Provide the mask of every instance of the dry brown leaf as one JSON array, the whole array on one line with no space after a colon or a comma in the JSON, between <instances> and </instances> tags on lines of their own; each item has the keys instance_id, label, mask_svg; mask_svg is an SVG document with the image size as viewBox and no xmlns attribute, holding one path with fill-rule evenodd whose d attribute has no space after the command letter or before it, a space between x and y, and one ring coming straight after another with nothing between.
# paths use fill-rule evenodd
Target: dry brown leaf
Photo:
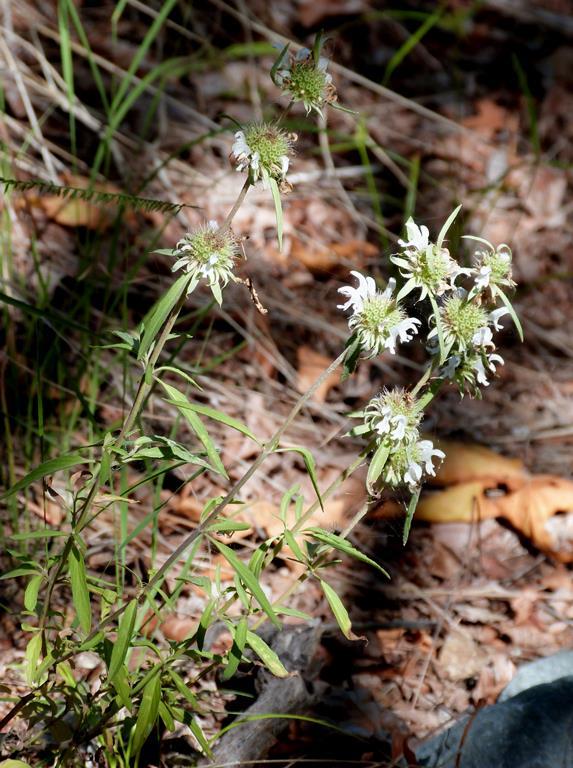
<instances>
[{"instance_id":1,"label":"dry brown leaf","mask_svg":"<svg viewBox=\"0 0 573 768\"><path fill-rule=\"evenodd\" d=\"M291 255L293 256L311 271L320 273L325 272L330 273L340 267L342 262L350 262L357 267L361 267L367 258L375 256L378 252L377 247L371 243L361 240L350 240L340 243L322 244L314 239L304 242L298 238L293 238L291 248Z\"/></svg>"},{"instance_id":2,"label":"dry brown leaf","mask_svg":"<svg viewBox=\"0 0 573 768\"><path fill-rule=\"evenodd\" d=\"M434 484L446 486L477 480L484 481L489 481L494 485L507 482L513 478L523 478L528 474L521 460L513 458L505 457L485 447L480 445L441 440L438 445L446 453L446 457L439 469L436 478L429 480Z\"/></svg>"},{"instance_id":3,"label":"dry brown leaf","mask_svg":"<svg viewBox=\"0 0 573 768\"><path fill-rule=\"evenodd\" d=\"M563 562L573 562L573 515L564 513L573 512L573 482L547 474L533 477L513 478L508 485L508 492L488 495L493 485L486 481L477 481L455 485L440 492L430 494L422 498L416 511L416 519L431 522L472 521L495 517L504 517L539 549Z\"/></svg>"},{"instance_id":4,"label":"dry brown leaf","mask_svg":"<svg viewBox=\"0 0 573 768\"><path fill-rule=\"evenodd\" d=\"M509 130L516 133L519 122L519 116L517 112L510 112L491 99L484 98L476 103L477 113L466 118L461 122L467 127L491 138L500 130Z\"/></svg>"},{"instance_id":5,"label":"dry brown leaf","mask_svg":"<svg viewBox=\"0 0 573 768\"><path fill-rule=\"evenodd\" d=\"M297 349L297 366L298 370L297 379L297 390L302 393L307 391L330 364L332 360L318 353L306 346L302 346ZM313 399L318 402L325 402L327 396L330 389L338 384L340 380L339 374L334 370L320 385L313 395Z\"/></svg>"},{"instance_id":6,"label":"dry brown leaf","mask_svg":"<svg viewBox=\"0 0 573 768\"><path fill-rule=\"evenodd\" d=\"M57 195L40 195L30 192L27 196L27 201L43 210L48 218L63 226L70 227L85 227L89 229L104 229L110 225L117 211L117 206L112 204L100 204L80 199L70 199ZM81 189L87 189L90 185L89 179L76 176L69 176L64 179L66 185ZM115 185L108 183L97 183L92 186L97 191L118 194L122 191Z\"/></svg>"},{"instance_id":7,"label":"dry brown leaf","mask_svg":"<svg viewBox=\"0 0 573 768\"><path fill-rule=\"evenodd\" d=\"M196 631L197 627L197 621L188 617L179 618L175 615L171 615L162 622L160 627L162 632L166 639L180 642L186 639Z\"/></svg>"},{"instance_id":8,"label":"dry brown leaf","mask_svg":"<svg viewBox=\"0 0 573 768\"><path fill-rule=\"evenodd\" d=\"M442 646L439 656L439 664L446 676L453 681L459 681L478 675L487 660L487 655L468 634L457 632L451 632L446 638Z\"/></svg>"}]
</instances>

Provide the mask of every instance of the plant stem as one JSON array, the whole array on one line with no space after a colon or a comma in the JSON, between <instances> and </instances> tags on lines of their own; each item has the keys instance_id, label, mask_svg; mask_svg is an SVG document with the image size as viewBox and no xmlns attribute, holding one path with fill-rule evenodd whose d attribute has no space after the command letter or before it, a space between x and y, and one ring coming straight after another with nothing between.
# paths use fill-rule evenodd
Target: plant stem
<instances>
[{"instance_id":1,"label":"plant stem","mask_svg":"<svg viewBox=\"0 0 573 768\"><path fill-rule=\"evenodd\" d=\"M225 219L221 228L221 231L226 231L230 229L233 220L237 212L242 204L251 185L251 181L248 177L244 183L238 196L232 208Z\"/></svg>"}]
</instances>

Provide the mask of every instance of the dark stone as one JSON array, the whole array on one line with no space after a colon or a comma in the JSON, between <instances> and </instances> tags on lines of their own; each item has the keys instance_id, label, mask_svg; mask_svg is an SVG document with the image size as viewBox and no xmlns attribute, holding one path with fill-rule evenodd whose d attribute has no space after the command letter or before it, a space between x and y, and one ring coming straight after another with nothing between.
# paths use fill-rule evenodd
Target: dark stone
<instances>
[{"instance_id":1,"label":"dark stone","mask_svg":"<svg viewBox=\"0 0 573 768\"><path fill-rule=\"evenodd\" d=\"M531 688L503 702L478 710L472 717L467 717L448 730L417 747L415 753L419 766L426 768L573 768L573 676Z\"/></svg>"}]
</instances>

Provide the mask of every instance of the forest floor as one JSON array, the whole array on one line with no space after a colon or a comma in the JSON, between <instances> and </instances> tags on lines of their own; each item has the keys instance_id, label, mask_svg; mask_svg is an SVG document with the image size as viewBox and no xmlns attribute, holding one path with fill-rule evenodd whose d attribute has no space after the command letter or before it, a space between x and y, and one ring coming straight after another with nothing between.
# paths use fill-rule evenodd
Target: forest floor
<instances>
[{"instance_id":1,"label":"forest floor","mask_svg":"<svg viewBox=\"0 0 573 768\"><path fill-rule=\"evenodd\" d=\"M291 598L291 606L322 621L320 660L313 682L328 686L311 716L335 723L344 736L309 723L293 722L268 759L282 765L321 759L383 765L404 748L496 698L521 663L573 646L573 279L573 29L565 0L541 3L464 2L398 4L401 12L379 12L368 0L211 1L169 22L140 63L135 76L143 79L168 56L192 56L194 66L142 91L113 133L112 163L97 174L101 187L186 205L176 211L128 212L118 224L111 209L32 190L7 194L1 204L2 218L0 396L5 432L0 458L18 476L58 443L90 442L93 426L81 416L85 405L100 426L113 423L121 413L125 371L112 350L94 349L105 329L137 323L169 279L169 259L149 252L170 246L205 219L224 219L243 182L229 162L233 127L226 115L240 122L278 112L277 93L268 75L273 58L264 44L277 34L306 43L324 27L340 102L358 115L329 110L327 132L305 132L296 109L290 119L298 139L284 211L284 249L278 252L272 197L262 187L250 191L233 224L246 257L239 273L254 284L263 315L243 285L229 285L223 308L201 315L208 294L197 290L188 300L190 340L178 353L178 362L197 373L201 401L243 421L257 435L272 435L294 403L341 350L348 332L336 293L353 269L388 276L396 241L410 212L434 233L459 202L464 230L513 248L516 307L526 335L523 345L508 323L500 343L505 364L480 400L445 391L432 405L425 429L446 446L448 457L433 486L425 492L406 547L395 503L375 502L349 538L391 573L389 582L367 566L344 560L331 578L349 605L357 641L341 638L319 587L311 580ZM7 3L0 54L5 74L0 138L4 178L33 179L79 187L87 183L103 127L85 42L72 35L75 99L70 123L55 3ZM363 364L352 378L331 377L292 422L284 439L313 451L322 488L356 457L361 442L345 437L349 414L386 386L411 385L423 361L402 352ZM204 500L225 492L206 474L191 486L163 488L157 527L133 535L125 554L125 565L140 575L161 564L199 520ZM295 484L312 503L313 488L296 453L276 454L242 490L240 519L251 526L232 539L242 557L277 530L280 497ZM92 53L107 78L122 80L155 13L150 4L128 0L115 37L109 34L109 8L78 3ZM28 638L21 630L22 584L3 582L0 648L0 676L12 695L27 691L20 667ZM316 514L317 525L343 531L367 501L364 468L347 480ZM243 474L253 456L252 442L216 424L213 431L232 482ZM102 572L113 555L117 521L111 512L99 516L90 530L88 568ZM204 608L191 588L155 630L173 641L185 638ZM28 499L26 526L62 524L61 508L40 489ZM300 574L287 559L268 576L265 587L274 600L289 590ZM156 502L143 490L130 508L128 531L135 531ZM204 552L201 571L209 577L233 578L220 554ZM160 427L173 419L169 404L152 397L147 414ZM203 723L214 732L242 697L220 690L220 721ZM4 536L18 531L23 519L6 510ZM417 43L407 45L426 23Z\"/></svg>"}]
</instances>

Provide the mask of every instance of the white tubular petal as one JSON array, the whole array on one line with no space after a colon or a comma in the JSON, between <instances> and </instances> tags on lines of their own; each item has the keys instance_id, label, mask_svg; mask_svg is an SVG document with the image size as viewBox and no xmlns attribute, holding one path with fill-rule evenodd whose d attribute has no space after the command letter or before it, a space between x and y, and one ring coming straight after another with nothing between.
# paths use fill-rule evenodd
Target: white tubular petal
<instances>
[{"instance_id":1,"label":"white tubular petal","mask_svg":"<svg viewBox=\"0 0 573 768\"><path fill-rule=\"evenodd\" d=\"M390 298L394 291L396 286L396 279L392 277L388 281L386 288L382 294L383 298L388 299Z\"/></svg>"},{"instance_id":2,"label":"white tubular petal","mask_svg":"<svg viewBox=\"0 0 573 768\"><path fill-rule=\"evenodd\" d=\"M404 481L411 487L417 486L422 478L422 470L421 466L417 463L415 461L411 460L408 466L408 470L406 472L404 476Z\"/></svg>"},{"instance_id":3,"label":"white tubular petal","mask_svg":"<svg viewBox=\"0 0 573 768\"><path fill-rule=\"evenodd\" d=\"M288 171L289 165L289 160L288 156L284 155L280 158L281 162L281 173L283 177L285 177Z\"/></svg>"},{"instance_id":4,"label":"white tubular petal","mask_svg":"<svg viewBox=\"0 0 573 768\"><path fill-rule=\"evenodd\" d=\"M476 371L476 378L479 383L484 386L489 386L489 382L488 382L485 368L481 358L477 358L473 364L472 369Z\"/></svg>"},{"instance_id":5,"label":"white tubular petal","mask_svg":"<svg viewBox=\"0 0 573 768\"><path fill-rule=\"evenodd\" d=\"M495 330L500 330L504 327L499 323L499 319L508 313L509 310L505 307L502 307L491 311L488 318Z\"/></svg>"},{"instance_id":6,"label":"white tubular petal","mask_svg":"<svg viewBox=\"0 0 573 768\"><path fill-rule=\"evenodd\" d=\"M491 329L485 326L478 329L472 338L472 344L475 346L493 346L492 335Z\"/></svg>"}]
</instances>

